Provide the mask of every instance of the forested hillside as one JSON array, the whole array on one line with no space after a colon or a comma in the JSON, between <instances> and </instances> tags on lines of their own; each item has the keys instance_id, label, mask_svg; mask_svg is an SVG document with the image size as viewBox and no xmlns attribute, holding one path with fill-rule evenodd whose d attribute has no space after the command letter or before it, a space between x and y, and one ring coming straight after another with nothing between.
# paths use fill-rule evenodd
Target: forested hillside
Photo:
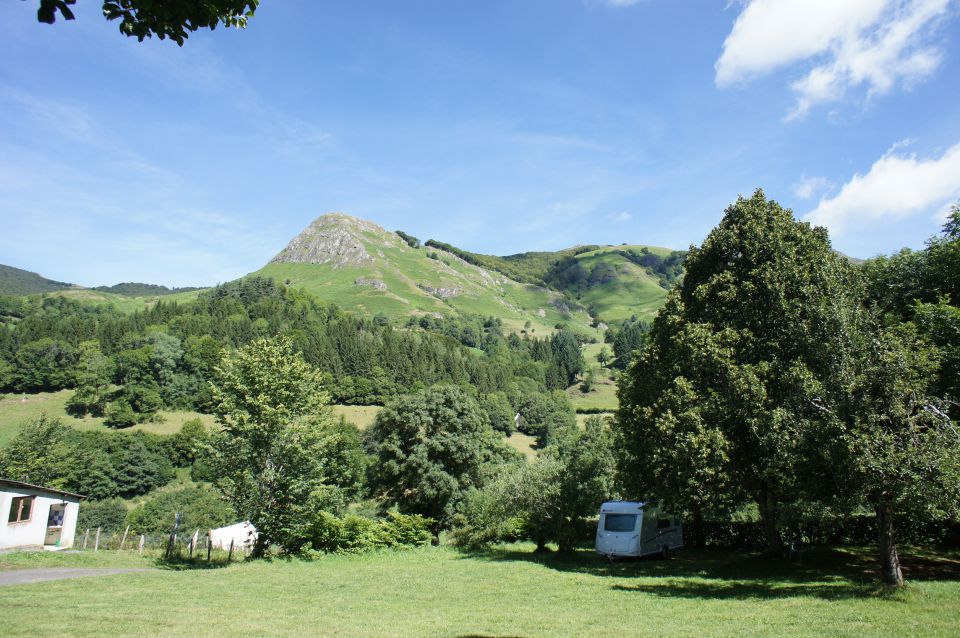
<instances>
[{"instance_id":1,"label":"forested hillside","mask_svg":"<svg viewBox=\"0 0 960 638\"><path fill-rule=\"evenodd\" d=\"M461 384L479 399L500 404L499 413L509 416L532 395L565 388L574 382L584 365L577 337L563 330L542 338L505 333L498 317L424 318L397 328L382 320L345 312L302 291L293 291L267 278L250 277L203 292L196 301L183 303L160 301L148 309L127 314L101 304L91 304L58 297L35 298L0 297L0 391L32 392L76 388L67 409L79 414L107 415L107 424L122 427L148 418L162 408L207 411L212 407L208 384L223 355L259 337L286 335L306 361L327 375L329 392L337 403L378 405L395 396L439 383ZM499 429L512 430L512 420L504 417Z\"/></svg>"},{"instance_id":2,"label":"forested hillside","mask_svg":"<svg viewBox=\"0 0 960 638\"><path fill-rule=\"evenodd\" d=\"M36 273L5 265L0 265L0 294L7 295L27 295L51 292L72 288L72 284L47 279Z\"/></svg>"}]
</instances>

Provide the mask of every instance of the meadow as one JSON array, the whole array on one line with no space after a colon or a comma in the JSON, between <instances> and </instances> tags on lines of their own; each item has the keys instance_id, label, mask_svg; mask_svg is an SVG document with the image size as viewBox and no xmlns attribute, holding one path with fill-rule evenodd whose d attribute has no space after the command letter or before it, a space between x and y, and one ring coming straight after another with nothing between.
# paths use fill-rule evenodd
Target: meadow
<instances>
[{"instance_id":1,"label":"meadow","mask_svg":"<svg viewBox=\"0 0 960 638\"><path fill-rule=\"evenodd\" d=\"M802 567L756 554L708 550L684 550L672 559L608 563L584 548L571 556L533 554L531 544L503 545L480 553L464 553L444 546L358 555L329 555L311 563L296 559L189 565L166 565L131 552L0 555L0 569L39 567L160 567L155 571L0 588L0 634L6 636L69 635L314 636L738 636L955 636L960 622L960 561L904 552L912 581L905 590L890 594L876 586L872 557L859 550L810 549Z\"/></svg>"},{"instance_id":2,"label":"meadow","mask_svg":"<svg viewBox=\"0 0 960 638\"><path fill-rule=\"evenodd\" d=\"M80 430L91 430L114 431L103 424L104 419L96 417L76 418L66 413L65 405L74 390L62 390L55 392L44 392L28 394L12 393L6 394L0 393L0 448L4 447L19 431L23 424L34 420L43 414L61 419L64 424ZM216 425L213 415L187 411L160 411L161 421L138 424L121 431L136 431L141 430L158 434L172 434L178 432L186 421L199 418L207 428L212 428ZM342 416L361 429L369 427L379 410L379 406L345 406L337 405L332 407L335 416Z\"/></svg>"}]
</instances>

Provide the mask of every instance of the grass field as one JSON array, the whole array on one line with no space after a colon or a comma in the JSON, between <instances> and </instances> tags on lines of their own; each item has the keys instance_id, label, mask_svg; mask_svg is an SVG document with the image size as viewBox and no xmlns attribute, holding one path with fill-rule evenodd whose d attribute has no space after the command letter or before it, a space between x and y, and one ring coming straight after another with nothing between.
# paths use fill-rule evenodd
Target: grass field
<instances>
[{"instance_id":1,"label":"grass field","mask_svg":"<svg viewBox=\"0 0 960 638\"><path fill-rule=\"evenodd\" d=\"M960 564L955 560L905 558L914 579L905 591L887 595L876 587L871 559L856 551L810 550L803 567L753 554L686 550L670 561L650 560L609 564L585 549L571 557L532 554L530 545L509 545L470 555L445 547L352 556L329 556L314 562L279 560L232 564L221 568L155 571L0 588L0 636L188 635L193 636L695 636L849 636L853 637L956 636L960 620ZM128 553L0 555L0 569L48 566L94 566L153 567L155 562Z\"/></svg>"},{"instance_id":2,"label":"grass field","mask_svg":"<svg viewBox=\"0 0 960 638\"><path fill-rule=\"evenodd\" d=\"M618 401L616 393L617 389L616 383L613 378L611 369L607 368L602 369L595 365L591 365L588 358L587 365L594 368L594 382L589 392L582 392L580 382L568 387L566 392L576 410L603 410L613 412L618 408Z\"/></svg>"},{"instance_id":3,"label":"grass field","mask_svg":"<svg viewBox=\"0 0 960 638\"><path fill-rule=\"evenodd\" d=\"M333 411L336 416L343 416L349 422L354 424L361 430L365 429L371 425L381 408L380 406L361 406L333 405Z\"/></svg>"},{"instance_id":4,"label":"grass field","mask_svg":"<svg viewBox=\"0 0 960 638\"><path fill-rule=\"evenodd\" d=\"M103 419L91 417L80 419L68 415L64 408L66 402L72 394L71 389L55 392L28 394L0 394L0 449L4 446L17 434L24 423L32 421L44 413L61 419L64 424L82 430L93 430L114 431L103 425ZM216 425L212 415L188 412L162 411L163 422L139 424L122 431L133 431L142 430L159 434L172 434L180 430L183 424L190 419L199 418L210 429ZM334 405L333 410L335 415L342 416L362 430L371 425L380 407L376 406L346 406Z\"/></svg>"},{"instance_id":5,"label":"grass field","mask_svg":"<svg viewBox=\"0 0 960 638\"><path fill-rule=\"evenodd\" d=\"M50 416L60 418L64 424L82 430L94 430L113 431L104 425L102 418L88 417L81 419L68 415L64 408L66 402L73 393L72 389L63 391L31 394L0 394L0 447L2 447L19 432L21 426L45 413ZM162 411L163 422L138 424L123 431L133 431L142 430L159 434L171 434L179 431L186 421L199 417L207 427L212 427L214 423L213 416L190 412Z\"/></svg>"}]
</instances>

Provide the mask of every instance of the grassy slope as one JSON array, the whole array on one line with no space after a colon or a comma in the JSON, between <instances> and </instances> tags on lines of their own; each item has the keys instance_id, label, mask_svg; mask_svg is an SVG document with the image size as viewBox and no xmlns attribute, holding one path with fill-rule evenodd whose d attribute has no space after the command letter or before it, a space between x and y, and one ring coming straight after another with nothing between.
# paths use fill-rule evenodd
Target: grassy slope
<instances>
[{"instance_id":1,"label":"grassy slope","mask_svg":"<svg viewBox=\"0 0 960 638\"><path fill-rule=\"evenodd\" d=\"M196 299L201 290L195 290L163 295L141 296L137 297L91 289L72 289L55 292L50 294L93 303L110 304L123 312L132 312L153 306L159 300L166 302L183 302Z\"/></svg>"},{"instance_id":2,"label":"grassy slope","mask_svg":"<svg viewBox=\"0 0 960 638\"><path fill-rule=\"evenodd\" d=\"M63 423L81 430L115 431L103 425L103 419L91 417L79 419L66 414L64 407L66 402L72 394L72 390L63 390L57 392L30 394L0 394L0 449L4 446L17 434L24 423L34 420L44 413L61 419ZM161 423L148 423L136 425L124 431L142 430L159 434L172 434L178 431L186 421L199 417L209 429L215 426L213 415L190 412L163 411L164 421ZM333 406L334 415L343 415L350 422L363 429L370 425L380 408L376 406Z\"/></svg>"},{"instance_id":3,"label":"grassy slope","mask_svg":"<svg viewBox=\"0 0 960 638\"><path fill-rule=\"evenodd\" d=\"M906 591L891 596L879 595L859 553L811 549L803 568L758 555L711 551L684 551L674 560L606 563L587 550L570 557L533 555L529 545L512 545L477 554L460 553L445 547L352 556L329 556L312 563L295 560L234 564L219 569L167 570L0 588L0 635L9 636L68 635L315 636L471 636L490 635L531 636L825 636L954 636L960 623L960 585L956 562L940 561L944 569L912 583ZM10 567L49 566L154 566L154 561L116 552L0 557L0 564Z\"/></svg>"},{"instance_id":4,"label":"grassy slope","mask_svg":"<svg viewBox=\"0 0 960 638\"><path fill-rule=\"evenodd\" d=\"M44 413L61 419L63 423L81 430L94 430L113 431L102 424L104 419L91 417L79 419L65 413L64 405L72 394L73 390L62 390L57 392L30 394L0 394L0 447L2 447L19 432L20 427L25 423L35 419ZM209 427L213 425L213 417L192 412L183 412L163 411L164 422L158 423L146 423L133 426L126 431L142 430L159 434L171 434L177 432L188 419L199 418Z\"/></svg>"},{"instance_id":5,"label":"grassy slope","mask_svg":"<svg viewBox=\"0 0 960 638\"><path fill-rule=\"evenodd\" d=\"M664 303L667 293L659 284L656 278L648 274L646 270L619 255L614 251L632 248L639 250L643 246L616 246L580 254L575 257L589 271L599 262L609 263L615 270L618 276L613 281L592 287L582 293L579 299L580 303L596 308L597 317L606 322L620 322L634 315L649 321L653 319L659 309ZM671 254L668 248L648 247L651 252L665 256Z\"/></svg>"},{"instance_id":6,"label":"grassy slope","mask_svg":"<svg viewBox=\"0 0 960 638\"><path fill-rule=\"evenodd\" d=\"M466 313L501 317L509 330L519 331L528 320L537 334L550 333L556 323L564 322L581 332L592 335L597 332L590 327L591 318L581 309L574 309L568 314L561 313L550 303L559 296L543 287L515 282L496 272L491 272L465 262L450 253L429 248L412 249L393 233L374 233L363 231L356 234L375 261L357 266L334 267L324 264L288 263L270 263L254 274L272 277L281 282L305 289L322 300L335 303L343 308L400 317L425 313ZM445 299L438 298L420 288L417 284L437 288L455 288L462 291L459 295ZM386 290L355 284L358 278L377 279L386 283ZM436 253L438 259L428 258L430 253Z\"/></svg>"}]
</instances>

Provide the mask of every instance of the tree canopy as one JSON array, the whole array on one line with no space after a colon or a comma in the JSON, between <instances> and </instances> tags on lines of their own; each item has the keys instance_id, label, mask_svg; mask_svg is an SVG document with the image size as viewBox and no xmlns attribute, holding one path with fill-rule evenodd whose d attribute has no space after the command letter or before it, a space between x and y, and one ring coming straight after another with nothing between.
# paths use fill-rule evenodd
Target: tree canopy
<instances>
[{"instance_id":1,"label":"tree canopy","mask_svg":"<svg viewBox=\"0 0 960 638\"><path fill-rule=\"evenodd\" d=\"M393 401L379 412L374 423L366 432L368 448L374 457L371 473L373 485L390 504L396 504L403 513L418 514L435 520L434 534L447 523L459 503L470 490L483 485L485 466L507 456L509 452L492 428L478 403L456 386L437 386Z\"/></svg>"},{"instance_id":2,"label":"tree canopy","mask_svg":"<svg viewBox=\"0 0 960 638\"><path fill-rule=\"evenodd\" d=\"M798 495L797 466L802 460L801 446L828 401L832 378L841 373L860 299L858 283L847 261L832 251L825 231L794 220L791 214L758 190L752 197L737 199L702 245L689 253L684 281L672 291L652 327L645 350L621 379L619 416L625 469L636 497L664 499L669 506L692 512L735 506L745 498L755 500L760 510L772 552L782 547L776 527L778 506Z\"/></svg>"},{"instance_id":3,"label":"tree canopy","mask_svg":"<svg viewBox=\"0 0 960 638\"><path fill-rule=\"evenodd\" d=\"M213 388L216 416L223 429L213 438L211 461L216 484L240 515L251 521L259 532L253 554L261 555L275 542L285 551L295 551L305 542L310 521L319 510L336 510L345 500L341 490L354 490L355 486L343 482L354 480L358 473L351 467L341 468L336 461L355 458L342 453L344 435L335 426L328 407L329 397L324 388L325 376L293 352L290 339L280 338L253 341L226 360L218 371L218 379Z\"/></svg>"},{"instance_id":4,"label":"tree canopy","mask_svg":"<svg viewBox=\"0 0 960 638\"><path fill-rule=\"evenodd\" d=\"M125 35L135 37L140 41L156 35L160 40L169 38L181 46L191 33L201 28L215 29L219 25L231 27L245 28L249 18L253 17L260 0L104 0L102 6L104 17L109 20L119 20L119 30ZM59 16L66 20L76 19L71 7L76 4L76 0L40 0L37 14L39 22L53 24Z\"/></svg>"}]
</instances>

